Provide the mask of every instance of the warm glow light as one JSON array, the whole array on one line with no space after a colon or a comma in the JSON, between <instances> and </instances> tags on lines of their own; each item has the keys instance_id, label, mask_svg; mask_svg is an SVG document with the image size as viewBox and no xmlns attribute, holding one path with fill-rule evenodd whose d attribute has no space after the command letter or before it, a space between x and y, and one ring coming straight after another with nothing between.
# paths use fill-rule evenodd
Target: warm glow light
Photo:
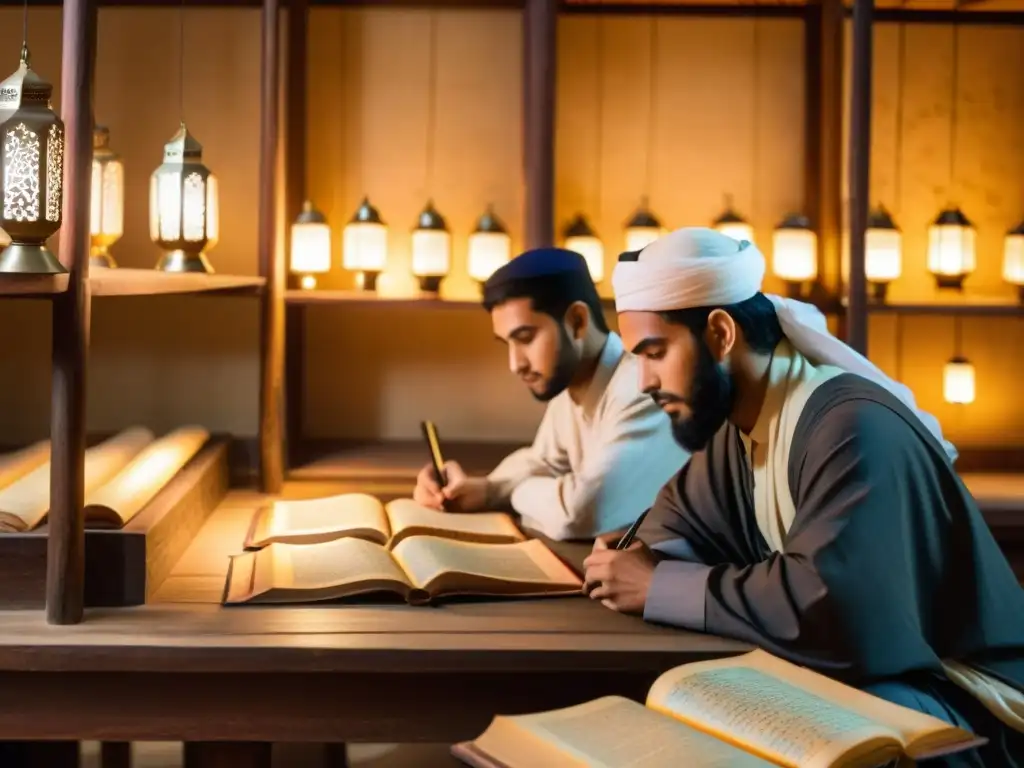
<instances>
[{"instance_id":1,"label":"warm glow light","mask_svg":"<svg viewBox=\"0 0 1024 768\"><path fill-rule=\"evenodd\" d=\"M1022 302L1024 302L1024 220L1015 229L1010 231L1005 237L1002 273L1004 280L1012 285L1017 286L1020 292Z\"/></svg>"},{"instance_id":2,"label":"warm glow light","mask_svg":"<svg viewBox=\"0 0 1024 768\"><path fill-rule=\"evenodd\" d=\"M93 152L91 182L90 236L91 240L90 257L93 266L115 267L116 263L109 252L109 247L119 240L123 234L124 180L124 166L119 156L109 148L109 129L98 125L93 132Z\"/></svg>"},{"instance_id":3,"label":"warm glow light","mask_svg":"<svg viewBox=\"0 0 1024 768\"><path fill-rule=\"evenodd\" d=\"M772 269L774 274L781 279L793 283L813 282L817 277L817 236L806 217L798 215L790 215L775 230L773 236L773 246Z\"/></svg>"},{"instance_id":4,"label":"warm glow light","mask_svg":"<svg viewBox=\"0 0 1024 768\"><path fill-rule=\"evenodd\" d=\"M301 275L300 284L303 289L313 289L316 285L314 274L328 272L331 265L331 235L330 228L323 214L314 208L310 201L306 201L291 228L290 247L290 272Z\"/></svg>"},{"instance_id":5,"label":"warm glow light","mask_svg":"<svg viewBox=\"0 0 1024 768\"><path fill-rule=\"evenodd\" d=\"M416 229L412 232L412 258L411 271L417 278L438 278L446 276L449 272L451 264L451 237L444 219L433 207L429 201L426 207L419 216ZM439 280L420 281L422 290L437 291Z\"/></svg>"},{"instance_id":6,"label":"warm glow light","mask_svg":"<svg viewBox=\"0 0 1024 768\"><path fill-rule=\"evenodd\" d=\"M945 401L952 404L969 404L975 401L975 372L974 367L967 359L960 357L955 357L945 364L943 372L943 392Z\"/></svg>"},{"instance_id":7,"label":"warm glow light","mask_svg":"<svg viewBox=\"0 0 1024 768\"><path fill-rule=\"evenodd\" d=\"M884 299L888 284L900 276L902 264L902 235L887 210L881 206L869 213L865 235L865 274L867 281L871 284L876 299Z\"/></svg>"},{"instance_id":8,"label":"warm glow light","mask_svg":"<svg viewBox=\"0 0 1024 768\"><path fill-rule=\"evenodd\" d=\"M722 234L739 241L754 242L754 234L753 227L741 216L734 210L731 197L727 195L724 212L713 222L713 228Z\"/></svg>"},{"instance_id":9,"label":"warm glow light","mask_svg":"<svg viewBox=\"0 0 1024 768\"><path fill-rule=\"evenodd\" d=\"M625 233L625 251L639 251L662 235L663 227L661 223L648 209L648 204L645 197L640 206L627 223Z\"/></svg>"},{"instance_id":10,"label":"warm glow light","mask_svg":"<svg viewBox=\"0 0 1024 768\"><path fill-rule=\"evenodd\" d=\"M601 241L581 213L577 215L564 230L564 247L583 256L586 263L591 277L596 284L604 280L604 249Z\"/></svg>"},{"instance_id":11,"label":"warm glow light","mask_svg":"<svg viewBox=\"0 0 1024 768\"><path fill-rule=\"evenodd\" d=\"M494 271L510 261L512 249L511 239L503 224L494 213L493 208L489 206L477 223L476 229L470 236L468 242L468 273L471 278L481 283L487 280Z\"/></svg>"},{"instance_id":12,"label":"warm glow light","mask_svg":"<svg viewBox=\"0 0 1024 768\"><path fill-rule=\"evenodd\" d=\"M370 291L375 289L377 275L386 268L388 249L388 231L376 208L369 203L368 198L364 198L354 215L343 231L343 268L358 272L357 283L360 287Z\"/></svg>"},{"instance_id":13,"label":"warm glow light","mask_svg":"<svg viewBox=\"0 0 1024 768\"><path fill-rule=\"evenodd\" d=\"M938 287L945 288L962 289L964 279L974 271L976 266L976 229L959 208L951 208L941 212L929 229L928 248L928 270L935 277Z\"/></svg>"}]
</instances>

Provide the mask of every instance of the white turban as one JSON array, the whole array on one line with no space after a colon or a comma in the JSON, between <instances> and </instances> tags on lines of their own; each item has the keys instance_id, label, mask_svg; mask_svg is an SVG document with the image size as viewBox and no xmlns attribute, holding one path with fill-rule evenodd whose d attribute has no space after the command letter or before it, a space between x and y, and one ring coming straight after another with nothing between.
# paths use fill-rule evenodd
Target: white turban
<instances>
[{"instance_id":1,"label":"white turban","mask_svg":"<svg viewBox=\"0 0 1024 768\"><path fill-rule=\"evenodd\" d=\"M634 311L655 312L734 304L747 300L760 291L765 269L765 259L753 243L739 241L708 228L691 227L677 230L651 243L642 250L637 261L617 263L612 276L617 312ZM938 419L919 409L910 389L888 377L875 365L829 332L826 319L816 307L801 301L765 294L774 306L782 331L794 348L814 364L833 366L868 379L888 390L913 411L944 448L952 462L958 455L954 446L944 439Z\"/></svg>"}]
</instances>

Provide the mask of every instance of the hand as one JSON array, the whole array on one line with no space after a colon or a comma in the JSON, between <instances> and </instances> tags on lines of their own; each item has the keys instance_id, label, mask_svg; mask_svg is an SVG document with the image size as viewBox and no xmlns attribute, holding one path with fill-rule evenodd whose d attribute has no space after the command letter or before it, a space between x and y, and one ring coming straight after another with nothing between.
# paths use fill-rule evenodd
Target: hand
<instances>
[{"instance_id":1,"label":"hand","mask_svg":"<svg viewBox=\"0 0 1024 768\"><path fill-rule=\"evenodd\" d=\"M650 549L640 541L635 541L625 550L611 550L603 539L599 538L595 540L593 552L584 560L585 578L584 590L592 599L600 600L604 606L623 613L642 614L657 561Z\"/></svg>"},{"instance_id":2,"label":"hand","mask_svg":"<svg viewBox=\"0 0 1024 768\"><path fill-rule=\"evenodd\" d=\"M443 466L448 484L442 489L437 482L432 462L422 468L417 477L417 483L413 493L413 498L417 503L432 509L460 512L469 512L482 510L486 506L487 496L487 478L470 478L457 462L449 461Z\"/></svg>"},{"instance_id":3,"label":"hand","mask_svg":"<svg viewBox=\"0 0 1024 768\"><path fill-rule=\"evenodd\" d=\"M623 528L618 530L599 535L595 539L593 551L597 551L600 549L613 549L625 534L629 528ZM600 547L598 543L600 541Z\"/></svg>"}]
</instances>

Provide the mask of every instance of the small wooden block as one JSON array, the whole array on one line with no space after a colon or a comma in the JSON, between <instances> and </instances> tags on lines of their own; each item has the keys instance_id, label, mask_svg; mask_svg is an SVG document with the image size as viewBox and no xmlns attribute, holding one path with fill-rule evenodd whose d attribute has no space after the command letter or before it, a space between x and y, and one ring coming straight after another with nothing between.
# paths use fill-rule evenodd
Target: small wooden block
<instances>
[{"instance_id":1,"label":"small wooden block","mask_svg":"<svg viewBox=\"0 0 1024 768\"><path fill-rule=\"evenodd\" d=\"M105 742L100 743L100 768L131 768L132 759L131 746L131 742Z\"/></svg>"},{"instance_id":2,"label":"small wooden block","mask_svg":"<svg viewBox=\"0 0 1024 768\"><path fill-rule=\"evenodd\" d=\"M186 742L184 746L184 768L271 768L272 744L264 742Z\"/></svg>"}]
</instances>

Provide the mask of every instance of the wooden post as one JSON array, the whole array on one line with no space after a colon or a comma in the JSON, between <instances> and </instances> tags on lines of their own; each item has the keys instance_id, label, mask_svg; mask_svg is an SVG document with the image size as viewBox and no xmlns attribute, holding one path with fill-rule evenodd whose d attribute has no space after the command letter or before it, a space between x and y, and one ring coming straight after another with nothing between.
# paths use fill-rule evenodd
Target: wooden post
<instances>
[{"instance_id":1,"label":"wooden post","mask_svg":"<svg viewBox=\"0 0 1024 768\"><path fill-rule=\"evenodd\" d=\"M259 436L261 490L265 493L278 493L282 489L284 472L283 449L284 304L285 272L282 255L277 248L276 232L277 216L277 172L279 77L279 0L264 0L262 8L260 165L259 178L258 248L260 271L267 281L261 301L260 364L260 413Z\"/></svg>"},{"instance_id":2,"label":"wooden post","mask_svg":"<svg viewBox=\"0 0 1024 768\"><path fill-rule=\"evenodd\" d=\"M844 11L843 0L810 0L807 6L805 28L805 208L818 236L818 269L820 290L835 299L842 294L841 249L843 194L842 186L843 80Z\"/></svg>"},{"instance_id":3,"label":"wooden post","mask_svg":"<svg viewBox=\"0 0 1024 768\"><path fill-rule=\"evenodd\" d=\"M61 112L65 125L64 215L59 238L59 257L70 273L68 291L53 298L52 324L51 475L46 591L46 617L50 624L73 624L82 621L84 597L84 463L86 419L86 376L90 313L88 286L89 232L93 118L92 109L92 88L96 43L96 0L65 0L63 7Z\"/></svg>"},{"instance_id":4,"label":"wooden post","mask_svg":"<svg viewBox=\"0 0 1024 768\"><path fill-rule=\"evenodd\" d=\"M523 27L524 150L525 206L525 247L529 249L554 245L555 240L554 223L554 186L555 96L557 0L526 0Z\"/></svg>"},{"instance_id":5,"label":"wooden post","mask_svg":"<svg viewBox=\"0 0 1024 768\"><path fill-rule=\"evenodd\" d=\"M862 354L867 355L868 338L866 278L865 272L866 232L870 191L869 180L871 127L872 29L873 0L854 0L853 13L851 116L848 153L849 159L849 206L850 240L849 275L846 340L849 345Z\"/></svg>"}]
</instances>

